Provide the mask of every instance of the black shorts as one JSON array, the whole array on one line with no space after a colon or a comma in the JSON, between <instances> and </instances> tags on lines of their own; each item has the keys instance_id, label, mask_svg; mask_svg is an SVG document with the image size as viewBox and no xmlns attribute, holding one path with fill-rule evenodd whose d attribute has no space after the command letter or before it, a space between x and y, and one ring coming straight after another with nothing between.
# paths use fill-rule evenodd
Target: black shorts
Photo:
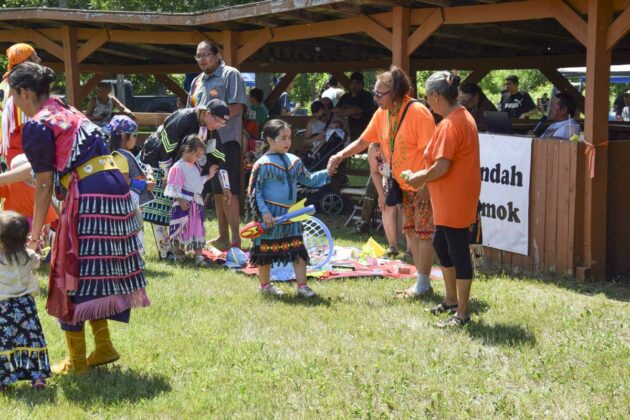
<instances>
[{"instance_id":1,"label":"black shorts","mask_svg":"<svg viewBox=\"0 0 630 420\"><path fill-rule=\"evenodd\" d=\"M230 141L230 142L223 144L223 151L226 160L223 169L227 170L230 184L230 190L233 195L239 195L241 192L241 152L239 143L235 141ZM223 190L220 183L218 173L210 182L206 184L206 190L203 192L210 192L214 194L222 194ZM210 186L210 191L206 191L209 184Z\"/></svg>"}]
</instances>

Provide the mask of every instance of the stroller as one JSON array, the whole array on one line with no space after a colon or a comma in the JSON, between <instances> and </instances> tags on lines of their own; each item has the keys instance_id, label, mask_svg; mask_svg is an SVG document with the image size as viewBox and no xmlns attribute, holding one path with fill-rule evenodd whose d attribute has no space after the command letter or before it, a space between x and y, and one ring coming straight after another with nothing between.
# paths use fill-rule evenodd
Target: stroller
<instances>
[{"instance_id":1,"label":"stroller","mask_svg":"<svg viewBox=\"0 0 630 420\"><path fill-rule=\"evenodd\" d=\"M340 193L341 185L348 181L345 174L347 165L344 162L339 168L337 172L332 178L331 183L323 187L319 188L298 187L298 199L307 198L307 204L314 204L318 211L330 215L338 215L342 213L346 207L346 201ZM314 147L302 160L306 168L311 172L326 169L330 157L343 149L346 136L342 129L331 129L326 132L326 140Z\"/></svg>"}]
</instances>

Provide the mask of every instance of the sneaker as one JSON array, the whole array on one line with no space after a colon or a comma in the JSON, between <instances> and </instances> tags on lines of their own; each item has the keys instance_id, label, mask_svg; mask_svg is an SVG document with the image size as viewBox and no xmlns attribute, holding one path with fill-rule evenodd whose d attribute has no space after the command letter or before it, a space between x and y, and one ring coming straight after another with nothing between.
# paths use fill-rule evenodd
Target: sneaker
<instances>
[{"instance_id":1,"label":"sneaker","mask_svg":"<svg viewBox=\"0 0 630 420\"><path fill-rule=\"evenodd\" d=\"M307 286L302 286L297 289L297 294L305 298L312 298L316 296L318 295L312 290L312 289Z\"/></svg>"},{"instance_id":2,"label":"sneaker","mask_svg":"<svg viewBox=\"0 0 630 420\"><path fill-rule=\"evenodd\" d=\"M274 296L280 296L284 295L284 292L276 286L270 283L269 283L263 287L258 288L262 294Z\"/></svg>"},{"instance_id":3,"label":"sneaker","mask_svg":"<svg viewBox=\"0 0 630 420\"><path fill-rule=\"evenodd\" d=\"M457 327L464 326L470 322L470 317L463 319L455 315L454 315L449 318L445 320L435 323L435 326L439 328L444 328Z\"/></svg>"}]
</instances>

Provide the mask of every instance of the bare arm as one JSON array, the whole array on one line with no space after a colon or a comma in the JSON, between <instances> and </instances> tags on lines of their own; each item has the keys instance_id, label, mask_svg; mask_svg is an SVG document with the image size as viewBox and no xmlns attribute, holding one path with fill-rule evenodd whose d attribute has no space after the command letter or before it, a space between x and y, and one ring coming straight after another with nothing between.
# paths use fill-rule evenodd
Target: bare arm
<instances>
[{"instance_id":1,"label":"bare arm","mask_svg":"<svg viewBox=\"0 0 630 420\"><path fill-rule=\"evenodd\" d=\"M243 109L243 105L238 103L234 103L236 104L229 104L228 106L230 114L230 118L234 118L242 113Z\"/></svg>"},{"instance_id":2,"label":"bare arm","mask_svg":"<svg viewBox=\"0 0 630 420\"><path fill-rule=\"evenodd\" d=\"M96 103L95 99L91 99L88 103L87 109L85 114L88 118L93 119L93 112L96 105Z\"/></svg>"},{"instance_id":3,"label":"bare arm","mask_svg":"<svg viewBox=\"0 0 630 420\"><path fill-rule=\"evenodd\" d=\"M370 143L359 138L351 143L347 146L341 151L334 155L330 157L328 162L327 169L330 175L335 174L339 165L345 158L350 157L363 151L367 149Z\"/></svg>"},{"instance_id":4,"label":"bare arm","mask_svg":"<svg viewBox=\"0 0 630 420\"><path fill-rule=\"evenodd\" d=\"M444 158L440 158L429 168L410 174L407 183L411 186L415 188L422 188L425 183L435 181L441 178L448 173L451 164L451 160Z\"/></svg>"},{"instance_id":5,"label":"bare arm","mask_svg":"<svg viewBox=\"0 0 630 420\"><path fill-rule=\"evenodd\" d=\"M12 183L28 181L31 179L31 166L29 162L19 167L0 174L0 185L12 184Z\"/></svg>"},{"instance_id":6,"label":"bare arm","mask_svg":"<svg viewBox=\"0 0 630 420\"><path fill-rule=\"evenodd\" d=\"M33 249L37 249L39 238L42 232L46 215L50 204L52 200L53 184L53 171L48 171L36 174L35 185L35 194L34 213L32 223L32 236L35 242L29 244Z\"/></svg>"}]
</instances>

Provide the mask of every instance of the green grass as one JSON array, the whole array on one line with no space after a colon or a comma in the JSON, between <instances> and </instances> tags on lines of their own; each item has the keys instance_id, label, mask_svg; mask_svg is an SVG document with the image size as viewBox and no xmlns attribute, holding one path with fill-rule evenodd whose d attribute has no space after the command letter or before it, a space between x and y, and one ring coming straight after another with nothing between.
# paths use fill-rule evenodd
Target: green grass
<instances>
[{"instance_id":1,"label":"green grass","mask_svg":"<svg viewBox=\"0 0 630 420\"><path fill-rule=\"evenodd\" d=\"M321 298L310 301L294 298L294 284L280 285L287 293L283 299L268 299L258 294L256 279L218 269L198 271L189 266L177 268L156 261L152 245L146 263L152 307L133 312L130 325L111 323L112 336L122 359L111 367L100 368L84 376L53 378L44 392L34 392L25 382L0 395L0 418L232 418L257 418L438 417L445 418L564 417L627 418L630 414L630 290L627 285L577 285L572 282L480 275L472 290L473 323L464 329L444 331L432 326L436 319L423 309L440 299L444 285L435 281L436 297L423 301L403 301L393 298L393 292L409 284L409 280L371 279L311 282ZM65 355L63 336L54 319L44 313L45 297L39 296L38 302L52 361L58 361ZM358 245L368 238L337 229L340 243ZM339 226L343 220L329 221L332 226ZM47 284L42 272L42 287Z\"/></svg>"}]
</instances>

